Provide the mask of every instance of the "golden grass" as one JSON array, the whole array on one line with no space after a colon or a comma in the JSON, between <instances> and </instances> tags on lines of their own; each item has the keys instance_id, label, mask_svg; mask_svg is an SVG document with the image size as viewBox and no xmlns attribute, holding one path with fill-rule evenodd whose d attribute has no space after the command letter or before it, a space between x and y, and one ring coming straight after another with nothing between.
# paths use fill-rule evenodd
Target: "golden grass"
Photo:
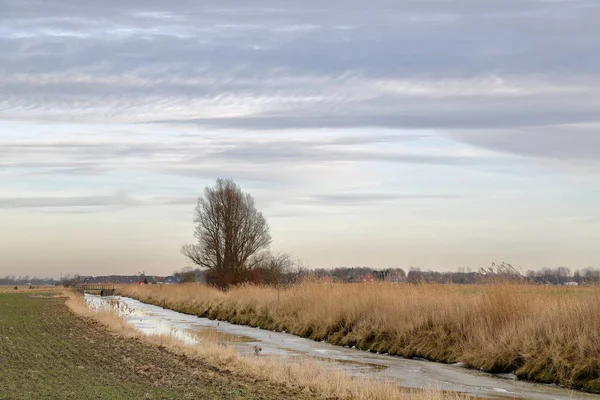
<instances>
[{"instance_id":1,"label":"golden grass","mask_svg":"<svg viewBox=\"0 0 600 400\"><path fill-rule=\"evenodd\" d=\"M491 372L514 371L521 378L596 392L600 392L600 289L593 287L561 287L507 284L473 285L468 286L450 285L339 284L306 282L281 289L248 285L238 286L224 292L202 285L134 285L121 288L121 294L149 303L182 312L296 334L318 340L407 357L420 357L443 362L462 362L471 367Z\"/></svg>"},{"instance_id":2,"label":"golden grass","mask_svg":"<svg viewBox=\"0 0 600 400\"><path fill-rule=\"evenodd\" d=\"M427 400L440 400L444 399L455 400L468 398L462 394L433 390L409 390L400 388L397 384L373 379L351 377L342 371L317 365L308 359L294 360L286 360L264 356L258 357L241 355L232 348L206 340L199 346L191 346L173 337L164 335L146 336L142 334L111 311L94 311L87 306L81 295L71 291L65 291L68 307L76 314L97 320L119 335L126 337L135 337L186 355L199 358L220 371L257 380L257 385L261 381L267 381L279 385L300 387L305 391L314 394L319 397L331 399L382 400L400 399Z\"/></svg>"}]
</instances>

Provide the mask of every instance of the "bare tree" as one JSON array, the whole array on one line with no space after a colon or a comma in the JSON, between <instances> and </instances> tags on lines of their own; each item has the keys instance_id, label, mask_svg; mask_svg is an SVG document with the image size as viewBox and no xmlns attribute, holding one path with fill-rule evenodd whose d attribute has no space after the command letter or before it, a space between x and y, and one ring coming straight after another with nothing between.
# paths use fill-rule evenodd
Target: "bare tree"
<instances>
[{"instance_id":1,"label":"bare tree","mask_svg":"<svg viewBox=\"0 0 600 400\"><path fill-rule=\"evenodd\" d=\"M193 269L190 267L184 267L182 270L174 272L174 276L178 278L180 283L192 283L197 281L197 277L202 274L202 273L200 269Z\"/></svg>"},{"instance_id":2,"label":"bare tree","mask_svg":"<svg viewBox=\"0 0 600 400\"><path fill-rule=\"evenodd\" d=\"M255 282L273 285L274 284L284 283L290 274L294 274L301 269L300 261L294 259L289 253L265 251L256 255L253 260L254 268L252 276Z\"/></svg>"},{"instance_id":3,"label":"bare tree","mask_svg":"<svg viewBox=\"0 0 600 400\"><path fill-rule=\"evenodd\" d=\"M69 287L79 283L80 281L80 277L79 275L75 275L67 274L62 277L61 282L64 288L65 287Z\"/></svg>"},{"instance_id":4,"label":"bare tree","mask_svg":"<svg viewBox=\"0 0 600 400\"><path fill-rule=\"evenodd\" d=\"M251 257L269 245L271 241L268 225L264 217L255 207L254 200L251 195L243 193L240 187L231 180L218 179L215 186L206 188L203 196L198 199L195 222L196 226L195 235L198 244L183 245L182 253L194 263L207 270L207 282L223 287L249 280L256 258Z\"/></svg>"}]
</instances>

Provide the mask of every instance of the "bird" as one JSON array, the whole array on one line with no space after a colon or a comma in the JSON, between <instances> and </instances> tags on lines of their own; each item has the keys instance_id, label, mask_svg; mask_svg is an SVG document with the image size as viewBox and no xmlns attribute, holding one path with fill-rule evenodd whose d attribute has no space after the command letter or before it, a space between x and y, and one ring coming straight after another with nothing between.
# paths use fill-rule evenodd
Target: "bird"
<instances>
[{"instance_id":1,"label":"bird","mask_svg":"<svg viewBox=\"0 0 600 400\"><path fill-rule=\"evenodd\" d=\"M261 353L262 349L257 343L254 347L254 352L257 357L260 353Z\"/></svg>"}]
</instances>

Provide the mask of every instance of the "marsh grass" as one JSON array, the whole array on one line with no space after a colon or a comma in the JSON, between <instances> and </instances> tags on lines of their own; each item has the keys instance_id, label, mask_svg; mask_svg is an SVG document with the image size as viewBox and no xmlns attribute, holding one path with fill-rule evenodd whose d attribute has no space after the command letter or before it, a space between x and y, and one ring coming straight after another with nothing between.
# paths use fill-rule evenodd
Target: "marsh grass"
<instances>
[{"instance_id":1,"label":"marsh grass","mask_svg":"<svg viewBox=\"0 0 600 400\"><path fill-rule=\"evenodd\" d=\"M462 362L469 367L491 372L514 372L521 378L544 383L555 383L568 387L600 393L600 289L593 287L562 287L504 283L481 285L445 285L341 284L306 282L283 288L245 285L234 287L225 292L203 285L143 286L126 286L120 289L122 295L181 312L294 334L339 345L355 346L360 349L408 357L419 357L447 363Z\"/></svg>"}]
</instances>

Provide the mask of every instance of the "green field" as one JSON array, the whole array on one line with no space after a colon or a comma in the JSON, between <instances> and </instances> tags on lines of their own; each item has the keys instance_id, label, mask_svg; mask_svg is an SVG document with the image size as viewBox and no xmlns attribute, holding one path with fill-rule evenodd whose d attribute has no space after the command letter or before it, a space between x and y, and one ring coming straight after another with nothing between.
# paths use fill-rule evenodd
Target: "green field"
<instances>
[{"instance_id":1,"label":"green field","mask_svg":"<svg viewBox=\"0 0 600 400\"><path fill-rule=\"evenodd\" d=\"M57 296L56 292L43 294L37 293L0 293L0 399L279 399L304 397L297 390L275 386L264 382L257 382L219 372L199 360L176 354L138 339L127 339L114 335L97 322L73 315L65 305L65 298Z\"/></svg>"}]
</instances>

